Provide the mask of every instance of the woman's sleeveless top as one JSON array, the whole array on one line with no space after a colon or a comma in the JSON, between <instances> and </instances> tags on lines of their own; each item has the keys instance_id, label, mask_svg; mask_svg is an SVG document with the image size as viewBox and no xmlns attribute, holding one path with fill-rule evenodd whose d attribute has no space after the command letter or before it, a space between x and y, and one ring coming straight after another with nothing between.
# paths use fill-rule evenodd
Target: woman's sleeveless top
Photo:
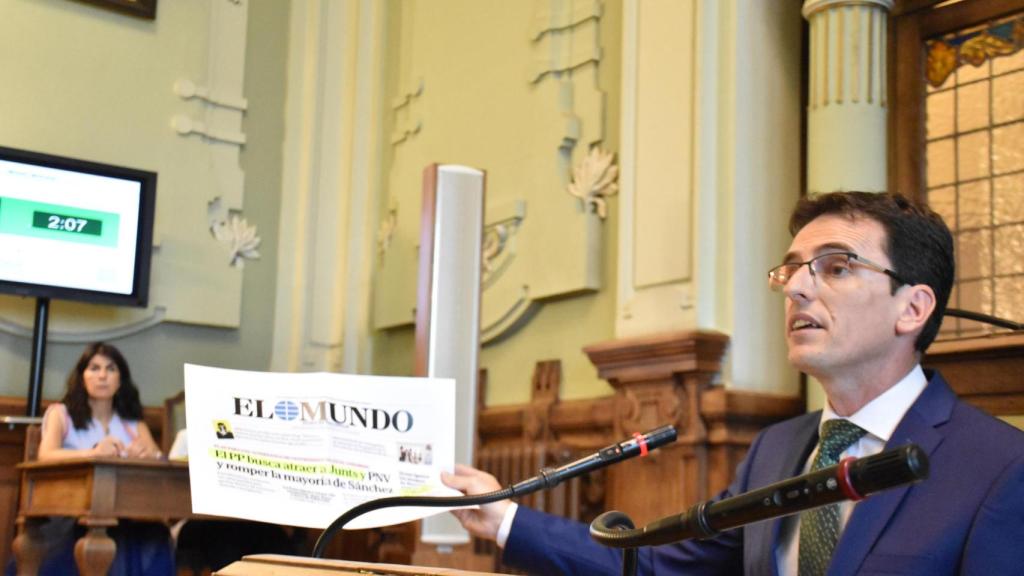
<instances>
[{"instance_id":1,"label":"woman's sleeveless top","mask_svg":"<svg viewBox=\"0 0 1024 576\"><path fill-rule=\"evenodd\" d=\"M88 449L94 446L107 435L98 419L93 418L86 429L75 428L66 407L61 403L54 403L47 408L44 418L59 417L64 419L65 423L62 449ZM119 440L126 446L132 443L137 436L138 420L122 420L119 415L115 412L109 424L109 434Z\"/></svg>"}]
</instances>

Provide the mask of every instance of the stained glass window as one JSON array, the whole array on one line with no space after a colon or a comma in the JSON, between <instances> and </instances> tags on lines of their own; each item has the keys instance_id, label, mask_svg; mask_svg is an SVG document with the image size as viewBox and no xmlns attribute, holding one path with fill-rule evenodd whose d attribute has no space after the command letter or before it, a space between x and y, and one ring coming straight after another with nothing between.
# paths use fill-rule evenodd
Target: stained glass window
<instances>
[{"instance_id":1,"label":"stained glass window","mask_svg":"<svg viewBox=\"0 0 1024 576\"><path fill-rule=\"evenodd\" d=\"M950 306L1024 322L1024 15L1019 15L926 41L928 57L926 111L926 179L929 204L944 217L956 237L958 274ZM990 326L948 317L939 338L970 336L996 330Z\"/></svg>"}]
</instances>

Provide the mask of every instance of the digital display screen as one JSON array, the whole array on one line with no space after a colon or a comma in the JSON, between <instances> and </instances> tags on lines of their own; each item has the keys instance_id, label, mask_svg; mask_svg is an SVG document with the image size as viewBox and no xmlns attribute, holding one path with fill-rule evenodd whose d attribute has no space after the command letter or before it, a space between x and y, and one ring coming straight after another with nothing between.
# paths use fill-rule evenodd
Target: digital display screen
<instances>
[{"instance_id":1,"label":"digital display screen","mask_svg":"<svg viewBox=\"0 0 1024 576\"><path fill-rule=\"evenodd\" d=\"M23 161L11 154L0 154L0 282L5 291L32 294L31 286L92 292L138 298L139 284L140 236L147 240L144 271L147 277L143 285L148 288L148 245L151 229L142 234L141 218L148 184L151 204L155 178L153 174L25 152L27 158ZM87 300L94 299L75 292L55 295ZM151 181L135 176L135 172L153 177Z\"/></svg>"}]
</instances>

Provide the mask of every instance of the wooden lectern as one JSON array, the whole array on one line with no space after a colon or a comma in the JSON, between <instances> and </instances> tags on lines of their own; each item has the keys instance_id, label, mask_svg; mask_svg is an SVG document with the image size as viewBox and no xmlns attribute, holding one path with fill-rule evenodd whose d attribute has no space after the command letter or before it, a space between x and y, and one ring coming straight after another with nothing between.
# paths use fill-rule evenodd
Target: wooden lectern
<instances>
[{"instance_id":1,"label":"wooden lectern","mask_svg":"<svg viewBox=\"0 0 1024 576\"><path fill-rule=\"evenodd\" d=\"M491 573L466 571L443 568L367 563L274 555L250 555L216 572L214 576L386 576L495 576Z\"/></svg>"}]
</instances>

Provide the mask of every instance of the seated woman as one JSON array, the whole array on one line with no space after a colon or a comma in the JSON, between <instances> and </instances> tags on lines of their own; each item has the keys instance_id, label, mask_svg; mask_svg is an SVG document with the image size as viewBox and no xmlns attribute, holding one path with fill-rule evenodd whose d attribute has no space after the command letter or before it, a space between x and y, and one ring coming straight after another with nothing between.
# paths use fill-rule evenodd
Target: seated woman
<instances>
[{"instance_id":1,"label":"seated woman","mask_svg":"<svg viewBox=\"0 0 1024 576\"><path fill-rule=\"evenodd\" d=\"M44 415L39 453L39 460L84 457L160 458L162 455L144 421L142 406L127 363L121 353L112 345L100 342L88 345L69 375L66 393L61 403L50 404ZM173 547L167 528L161 524L123 522L107 532L116 541L116 555L109 574L121 576L174 574ZM75 540L84 533L84 528L74 526L72 519L55 518L44 524L43 531L51 550L39 574L77 574L73 551Z\"/></svg>"},{"instance_id":2,"label":"seated woman","mask_svg":"<svg viewBox=\"0 0 1024 576\"><path fill-rule=\"evenodd\" d=\"M162 456L146 424L142 419L143 413L138 391L132 380L129 367L121 354L114 346L101 342L88 345L68 378L67 391L62 401L49 406L44 416L39 453L40 460L87 456L116 456L138 458L158 458Z\"/></svg>"}]
</instances>

